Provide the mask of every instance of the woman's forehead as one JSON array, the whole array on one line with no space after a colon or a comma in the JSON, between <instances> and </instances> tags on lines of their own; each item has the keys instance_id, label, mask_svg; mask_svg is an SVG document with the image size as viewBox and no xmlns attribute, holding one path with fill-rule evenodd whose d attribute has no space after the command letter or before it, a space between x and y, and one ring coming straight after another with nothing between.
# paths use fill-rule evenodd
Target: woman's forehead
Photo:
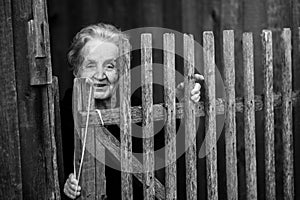
<instances>
[{"instance_id":1,"label":"woman's forehead","mask_svg":"<svg viewBox=\"0 0 300 200\"><path fill-rule=\"evenodd\" d=\"M110 59L117 58L118 56L118 52L119 52L118 48L114 43L110 42L94 39L89 41L85 44L85 45L82 50L82 56L86 58L93 59Z\"/></svg>"}]
</instances>

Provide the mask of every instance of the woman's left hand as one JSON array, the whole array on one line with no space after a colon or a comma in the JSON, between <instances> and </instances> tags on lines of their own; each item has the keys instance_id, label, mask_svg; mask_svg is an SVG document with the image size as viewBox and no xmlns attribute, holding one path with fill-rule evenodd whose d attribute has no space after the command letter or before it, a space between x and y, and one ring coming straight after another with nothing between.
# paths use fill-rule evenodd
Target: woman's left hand
<instances>
[{"instance_id":1,"label":"woman's left hand","mask_svg":"<svg viewBox=\"0 0 300 200\"><path fill-rule=\"evenodd\" d=\"M191 91L191 100L196 103L200 101L201 96L200 95L201 84L199 82L204 80L204 79L203 75L197 74L194 75L195 79L195 83L194 87ZM180 100L183 99L184 95L184 82L182 82L177 86L176 91L176 95Z\"/></svg>"}]
</instances>

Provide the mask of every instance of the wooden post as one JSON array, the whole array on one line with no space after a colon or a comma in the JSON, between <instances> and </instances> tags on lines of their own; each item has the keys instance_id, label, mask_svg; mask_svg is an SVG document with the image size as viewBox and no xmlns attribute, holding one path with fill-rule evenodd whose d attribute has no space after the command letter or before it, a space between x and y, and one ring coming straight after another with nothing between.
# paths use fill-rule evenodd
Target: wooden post
<instances>
[{"instance_id":1,"label":"wooden post","mask_svg":"<svg viewBox=\"0 0 300 200\"><path fill-rule=\"evenodd\" d=\"M196 158L196 132L195 105L193 101L192 103L191 96L191 90L193 89L194 85L195 58L194 57L194 39L192 35L184 34L184 86L185 84L184 93L184 98L185 106L184 104L185 133L186 165L186 190L187 194L186 198L190 200L197 200L197 170L196 166L197 162Z\"/></svg>"},{"instance_id":2,"label":"wooden post","mask_svg":"<svg viewBox=\"0 0 300 200\"><path fill-rule=\"evenodd\" d=\"M254 89L254 70L253 47L253 38L252 33L243 33L243 63L244 69L244 126L245 148L246 175L247 199L252 200L257 199L257 188L256 165L256 151L255 128L255 112Z\"/></svg>"},{"instance_id":3,"label":"wooden post","mask_svg":"<svg viewBox=\"0 0 300 200\"><path fill-rule=\"evenodd\" d=\"M206 100L205 105L205 123L206 145L206 151L207 181L207 185L208 199L213 200L218 200L218 187L217 164L217 154L216 131L216 112L215 89L215 56L214 39L213 32L209 31L205 31L203 34L203 46L204 50L203 54L204 56L204 76L206 80L206 94L205 96Z\"/></svg>"},{"instance_id":4,"label":"wooden post","mask_svg":"<svg viewBox=\"0 0 300 200\"><path fill-rule=\"evenodd\" d=\"M165 153L166 179L165 183L166 193L166 199L169 200L177 199L177 195L176 166L176 115L175 110L176 112L175 103L175 38L174 34L165 33L163 36L164 56L164 89L165 107L166 111L165 116L166 120L165 131Z\"/></svg>"},{"instance_id":5,"label":"wooden post","mask_svg":"<svg viewBox=\"0 0 300 200\"><path fill-rule=\"evenodd\" d=\"M265 191L266 193L265 198L269 200L276 199L276 192L275 171L275 146L274 139L275 141L274 134L274 105L273 100L274 102L273 91L273 55L272 36L272 32L268 30L263 30L262 36L263 56L264 78L264 122L265 156Z\"/></svg>"},{"instance_id":6,"label":"wooden post","mask_svg":"<svg viewBox=\"0 0 300 200\"><path fill-rule=\"evenodd\" d=\"M228 199L233 200L238 200L238 188L237 165L236 137L236 113L235 90L235 61L234 34L234 30L224 30L223 33L223 49L224 69L225 99L226 97L225 104L225 125L226 159L226 164L227 186L227 193Z\"/></svg>"},{"instance_id":7,"label":"wooden post","mask_svg":"<svg viewBox=\"0 0 300 200\"><path fill-rule=\"evenodd\" d=\"M281 35L282 43L281 43L283 51L282 86L281 90L282 96L282 130L283 152L283 182L284 200L290 200L294 199L294 184L293 153L293 149L292 116L292 59L291 52L292 54L291 41L291 29L285 28Z\"/></svg>"},{"instance_id":8,"label":"wooden post","mask_svg":"<svg viewBox=\"0 0 300 200\"><path fill-rule=\"evenodd\" d=\"M23 199L22 187L23 189L22 180L21 167L20 138L18 109L17 96L17 84L15 74L14 47L12 23L11 2L10 0L6 1L1 0L0 5L1 9L0 14L0 35L1 39L0 46L1 47L0 54L1 65L0 72L1 83L0 90L0 97L1 95L0 104L1 111L0 122L1 131L0 158L0 168L1 166L0 177L1 184L0 195L0 199Z\"/></svg>"},{"instance_id":9,"label":"wooden post","mask_svg":"<svg viewBox=\"0 0 300 200\"><path fill-rule=\"evenodd\" d=\"M154 167L155 169L154 160L154 135L153 112L153 93L152 84L153 80L152 75L152 34L141 34L141 51L142 67L141 71L142 75L141 74L142 84L142 93L143 119L143 162L145 178L144 187L144 200L155 200L154 173Z\"/></svg>"},{"instance_id":10,"label":"wooden post","mask_svg":"<svg viewBox=\"0 0 300 200\"><path fill-rule=\"evenodd\" d=\"M133 198L132 189L132 149L131 118L131 114L130 110L131 106L130 101L131 95L131 91L130 86L131 88L130 79L131 81L130 72L130 45L128 40L122 40L121 43L120 55L118 60L120 68L120 82L119 86L120 90L120 126L121 134L120 132L121 146L121 180L122 200L129 200Z\"/></svg>"}]
</instances>

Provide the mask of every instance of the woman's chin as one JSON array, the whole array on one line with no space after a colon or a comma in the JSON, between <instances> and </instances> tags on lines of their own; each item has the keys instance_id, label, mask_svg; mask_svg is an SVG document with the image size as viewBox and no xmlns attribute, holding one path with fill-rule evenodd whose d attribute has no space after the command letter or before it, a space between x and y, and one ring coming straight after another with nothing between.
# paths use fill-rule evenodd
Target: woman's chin
<instances>
[{"instance_id":1,"label":"woman's chin","mask_svg":"<svg viewBox=\"0 0 300 200\"><path fill-rule=\"evenodd\" d=\"M111 95L107 94L107 92L94 92L94 98L100 100L106 100L110 98L110 96Z\"/></svg>"}]
</instances>

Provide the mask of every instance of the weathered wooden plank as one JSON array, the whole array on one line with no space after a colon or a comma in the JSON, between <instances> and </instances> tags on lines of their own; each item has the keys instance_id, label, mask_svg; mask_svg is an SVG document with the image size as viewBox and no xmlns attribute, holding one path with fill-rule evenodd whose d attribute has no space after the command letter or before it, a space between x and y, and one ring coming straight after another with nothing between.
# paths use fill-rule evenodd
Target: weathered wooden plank
<instances>
[{"instance_id":1,"label":"weathered wooden plank","mask_svg":"<svg viewBox=\"0 0 300 200\"><path fill-rule=\"evenodd\" d=\"M153 111L153 96L152 98L153 92L152 85L153 81L152 74L152 34L141 34L141 61L142 67L141 71L142 75L141 74L142 84L142 93L143 119L143 156L144 175L145 179L144 184L144 199L147 200L153 199L154 200L155 196L154 177L154 134Z\"/></svg>"},{"instance_id":2,"label":"weathered wooden plank","mask_svg":"<svg viewBox=\"0 0 300 200\"><path fill-rule=\"evenodd\" d=\"M237 166L236 131L236 113L235 90L235 56L234 51L235 53L234 42L234 31L230 30L224 30L223 33L223 50L224 68L224 72L225 98L226 98L225 103L225 128L226 162L227 188L227 198L231 200L238 200L238 187Z\"/></svg>"},{"instance_id":3,"label":"weathered wooden plank","mask_svg":"<svg viewBox=\"0 0 300 200\"><path fill-rule=\"evenodd\" d=\"M50 154L51 159L52 157L52 162L50 162L52 166L53 186L52 184L53 189L52 198L57 200L61 199L60 191L59 178L58 164L57 157L57 144L55 134L56 129L55 124L55 93L57 88L54 87L58 86L58 81L56 77L52 77L55 81L50 85L47 85L48 106L48 109L45 111L48 112L49 128L49 136L50 150L49 148ZM62 167L64 166L59 166Z\"/></svg>"},{"instance_id":4,"label":"weathered wooden plank","mask_svg":"<svg viewBox=\"0 0 300 200\"><path fill-rule=\"evenodd\" d=\"M23 199L22 187L23 188L22 182L21 167L20 141L19 122L17 96L15 71L14 52L14 45L12 23L11 0L0 1L0 2L1 11L0 9L0 34L1 40L0 45L1 49L0 54L1 65L0 70L1 83L0 90L0 111L1 109L0 122L1 131L0 138L0 183L0 199L6 200L7 199Z\"/></svg>"},{"instance_id":5,"label":"weathered wooden plank","mask_svg":"<svg viewBox=\"0 0 300 200\"><path fill-rule=\"evenodd\" d=\"M86 120L84 128L81 128L80 131L79 139L81 143L80 155L80 159L83 155L83 160L80 160L82 163L82 168L77 171L76 178L80 180L80 184L82 189L80 198L83 199L92 198L93 200L96 196L95 189L96 180L96 176L95 172L96 170L95 157L95 144L94 140L95 136L95 131L94 127L89 125L89 119ZM95 108L94 94L94 90L91 83L89 79L80 79L80 89L81 89L80 93L82 102L81 106L78 110L88 111L89 110L94 110Z\"/></svg>"},{"instance_id":6,"label":"weathered wooden plank","mask_svg":"<svg viewBox=\"0 0 300 200\"><path fill-rule=\"evenodd\" d=\"M28 49L30 65L29 64L30 76L30 85L39 85L48 84L52 82L52 72L50 50L50 40L48 23L47 18L47 10L45 0L34 0L32 4L33 6L32 10L33 12L33 19L29 20L27 25L28 29L27 34Z\"/></svg>"},{"instance_id":7,"label":"weathered wooden plank","mask_svg":"<svg viewBox=\"0 0 300 200\"><path fill-rule=\"evenodd\" d=\"M94 139L95 151L94 149L95 155L95 196L96 194L95 199L104 199L105 196L106 198L106 184L105 165L105 148L102 144L97 142L97 136L101 130L103 128L101 127L94 127L95 134L94 135Z\"/></svg>"},{"instance_id":8,"label":"weathered wooden plank","mask_svg":"<svg viewBox=\"0 0 300 200\"><path fill-rule=\"evenodd\" d=\"M247 199L250 200L257 199L257 190L256 153L255 127L255 112L254 89L254 69L253 46L253 38L252 33L243 33L243 55L244 77L244 103L245 107L244 114L244 123L245 127L244 131L245 143L245 151L246 173L246 177Z\"/></svg>"},{"instance_id":9,"label":"weathered wooden plank","mask_svg":"<svg viewBox=\"0 0 300 200\"><path fill-rule=\"evenodd\" d=\"M62 138L61 125L60 106L59 88L58 79L57 77L53 77L52 80L53 80L52 84L52 88L54 97L54 113L55 137L56 146L57 150L56 149L57 159L58 175L59 181L59 185L61 189L62 192L63 190L63 189L65 181L65 174L64 170L63 153Z\"/></svg>"},{"instance_id":10,"label":"weathered wooden plank","mask_svg":"<svg viewBox=\"0 0 300 200\"><path fill-rule=\"evenodd\" d=\"M197 170L196 166L197 162L196 149L196 130L195 107L195 103L191 99L191 90L193 89L195 81L194 80L195 63L194 52L194 39L192 35L184 34L184 86L185 84L184 93L184 101L185 101L184 105L185 133L185 147L186 151L185 155L186 161L186 190L187 194L186 198L190 200L197 200Z\"/></svg>"},{"instance_id":11,"label":"weathered wooden plank","mask_svg":"<svg viewBox=\"0 0 300 200\"><path fill-rule=\"evenodd\" d=\"M176 112L175 101L175 38L174 34L165 33L163 36L164 58L164 94L166 114L165 115L166 122L165 129L165 155L166 161L165 159L166 173L165 178L166 198L167 200L172 199L177 199L176 163L176 115L175 110Z\"/></svg>"},{"instance_id":12,"label":"weathered wooden plank","mask_svg":"<svg viewBox=\"0 0 300 200\"><path fill-rule=\"evenodd\" d=\"M122 200L129 200L133 198L132 189L132 151L131 118L131 114L130 110L131 106L130 101L131 96L130 71L130 45L128 40L123 40L121 44L120 56L118 60L119 64L118 66L122 66L120 69L120 79L119 83L120 93L120 126L121 134L120 132L121 148L121 179Z\"/></svg>"},{"instance_id":13,"label":"weathered wooden plank","mask_svg":"<svg viewBox=\"0 0 300 200\"><path fill-rule=\"evenodd\" d=\"M294 185L293 152L293 146L292 117L292 59L291 52L292 54L291 39L291 30L288 28L284 28L282 34L281 34L283 54L282 82L282 86L281 90L282 94L282 130L283 152L283 172L284 176L283 177L283 181L284 199L294 199Z\"/></svg>"},{"instance_id":14,"label":"weathered wooden plank","mask_svg":"<svg viewBox=\"0 0 300 200\"><path fill-rule=\"evenodd\" d=\"M275 156L274 139L275 141L274 134L274 106L273 99L274 101L273 94L273 55L272 36L272 32L268 30L263 30L262 35L263 56L264 78L264 128L265 150L265 189L266 193L265 198L268 199L276 199L276 193L275 172Z\"/></svg>"},{"instance_id":15,"label":"weathered wooden plank","mask_svg":"<svg viewBox=\"0 0 300 200\"><path fill-rule=\"evenodd\" d=\"M119 161L121 160L120 146L120 142L105 128L102 128L96 135L97 144L100 143L109 151L112 153L115 158ZM133 173L133 174L138 180L144 184L145 184L145 179L142 173L144 169L143 166L138 159L134 156L132 158L132 163L133 171L138 173ZM157 199L161 200L165 199L165 189L158 179L154 178L155 190L155 195Z\"/></svg>"},{"instance_id":16,"label":"weathered wooden plank","mask_svg":"<svg viewBox=\"0 0 300 200\"><path fill-rule=\"evenodd\" d=\"M82 94L81 85L82 80L77 78L74 79L72 98L72 108L74 123L74 156L73 165L74 169L73 174L74 172L75 177L77 177L77 175L81 161L82 148L81 135L81 129L86 125L80 126L79 125L78 116L78 112L83 110L82 107ZM82 180L79 180L79 185L82 186ZM66 175L69 176L69 174Z\"/></svg>"},{"instance_id":17,"label":"weathered wooden plank","mask_svg":"<svg viewBox=\"0 0 300 200\"><path fill-rule=\"evenodd\" d=\"M218 187L217 164L217 154L216 131L216 105L215 96L216 98L215 89L215 58L214 37L213 32L209 31L205 31L203 34L203 46L204 50L203 54L204 60L204 76L206 80L205 90L206 92L205 96L206 100L205 105L205 123L206 145L206 157L207 179L207 187L208 199L212 199L217 200L218 198Z\"/></svg>"},{"instance_id":18,"label":"weathered wooden plank","mask_svg":"<svg viewBox=\"0 0 300 200\"><path fill-rule=\"evenodd\" d=\"M119 109L115 108L116 109L105 109L101 111L103 119L104 124L108 125L115 124L120 124ZM153 104L153 113L154 121L164 120L164 104ZM142 106L133 106L131 109L132 123L137 123L142 122ZM218 98L216 100L216 114L219 115L224 114L225 103L224 99ZM101 126L101 122L98 115L95 111L90 111L90 125L94 125ZM255 95L255 111L263 111L263 95ZM176 119L184 119L184 105L181 103L176 103ZM244 99L241 97L236 97L236 113L243 113L244 109ZM199 102L196 106L196 117L201 117L205 116L204 107L204 102ZM274 93L274 108L280 108L282 103L281 97L281 93ZM79 126L84 127L85 121L86 121L87 113L82 111L78 113ZM294 107L300 100L300 90L292 92L292 103Z\"/></svg>"}]
</instances>

